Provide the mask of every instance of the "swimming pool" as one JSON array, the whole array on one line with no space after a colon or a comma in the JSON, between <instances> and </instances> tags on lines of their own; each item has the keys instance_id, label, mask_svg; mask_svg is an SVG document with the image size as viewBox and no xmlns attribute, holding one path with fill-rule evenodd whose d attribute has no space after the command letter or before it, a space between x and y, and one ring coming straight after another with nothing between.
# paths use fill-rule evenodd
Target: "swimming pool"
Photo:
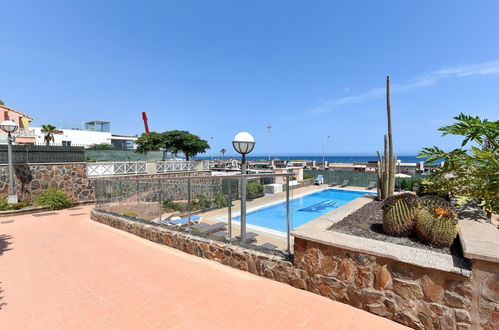
<instances>
[{"instance_id":1,"label":"swimming pool","mask_svg":"<svg viewBox=\"0 0 499 330\"><path fill-rule=\"evenodd\" d=\"M290 212L291 230L314 219L357 198L366 194L373 194L367 192L351 191L335 189L325 189L320 191L295 198L290 201ZM263 227L282 232L286 232L286 201L280 203L261 208L253 211L248 211L246 219L248 224ZM237 221L240 221L240 216L232 218Z\"/></svg>"}]
</instances>

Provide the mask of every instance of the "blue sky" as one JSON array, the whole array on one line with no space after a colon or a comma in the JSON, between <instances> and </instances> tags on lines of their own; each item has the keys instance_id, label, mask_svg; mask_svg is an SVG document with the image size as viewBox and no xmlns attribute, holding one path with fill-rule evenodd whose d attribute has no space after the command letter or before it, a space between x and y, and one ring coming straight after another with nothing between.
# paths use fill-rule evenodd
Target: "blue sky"
<instances>
[{"instance_id":1,"label":"blue sky","mask_svg":"<svg viewBox=\"0 0 499 330\"><path fill-rule=\"evenodd\" d=\"M279 155L304 155L321 154L323 137L330 136L325 153L332 155L373 154L382 147L386 123L384 92L385 76L390 73L393 86L392 102L395 149L398 154L414 154L423 146L437 145L447 149L458 146L458 139L450 137L441 138L436 128L451 122L451 117L461 112L498 120L499 109L499 1L252 1L18 1L0 1L2 17L0 63L0 97L7 105L36 117L37 122L76 127L89 120L110 120L115 133L133 135L143 133L141 111L148 112L151 130L186 129L210 141L215 152L224 147L232 152L230 141L238 131L250 131L258 142L253 155L267 154L267 126L272 125L272 153Z\"/></svg>"}]
</instances>

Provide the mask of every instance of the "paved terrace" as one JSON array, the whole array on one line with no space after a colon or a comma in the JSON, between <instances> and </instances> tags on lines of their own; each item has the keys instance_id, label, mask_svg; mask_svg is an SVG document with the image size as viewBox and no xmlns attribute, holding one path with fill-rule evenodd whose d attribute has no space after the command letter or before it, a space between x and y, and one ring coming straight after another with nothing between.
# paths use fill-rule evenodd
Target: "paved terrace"
<instances>
[{"instance_id":1,"label":"paved terrace","mask_svg":"<svg viewBox=\"0 0 499 330\"><path fill-rule=\"evenodd\" d=\"M154 328L199 329L313 329L321 328L342 329L396 329L402 326L366 312L290 286L237 270L157 244L91 221L89 217L90 205L56 212L46 216L25 215L0 219L0 329L131 329Z\"/></svg>"}]
</instances>

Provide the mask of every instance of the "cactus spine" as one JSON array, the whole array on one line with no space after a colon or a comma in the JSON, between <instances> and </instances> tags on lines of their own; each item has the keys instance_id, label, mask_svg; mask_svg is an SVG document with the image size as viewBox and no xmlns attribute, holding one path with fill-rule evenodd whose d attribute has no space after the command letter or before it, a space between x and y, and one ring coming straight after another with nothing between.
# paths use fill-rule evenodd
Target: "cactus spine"
<instances>
[{"instance_id":1,"label":"cactus spine","mask_svg":"<svg viewBox=\"0 0 499 330\"><path fill-rule=\"evenodd\" d=\"M395 187L395 170L396 158L393 154L393 139L392 135L391 112L390 89L390 77L387 75L386 86L387 119L388 125L388 130L387 135L384 135L384 156L382 160L380 153L378 151L378 198L383 200L393 195Z\"/></svg>"},{"instance_id":2,"label":"cactus spine","mask_svg":"<svg viewBox=\"0 0 499 330\"><path fill-rule=\"evenodd\" d=\"M421 208L418 197L410 193L399 194L391 196L385 199L383 206L383 230L388 234L394 236L408 236L412 233L414 226L414 222Z\"/></svg>"},{"instance_id":3,"label":"cactus spine","mask_svg":"<svg viewBox=\"0 0 499 330\"><path fill-rule=\"evenodd\" d=\"M416 234L420 240L436 247L450 247L452 244L458 233L458 226L455 213L452 210L445 207L433 206L429 208L425 207L417 215L415 227Z\"/></svg>"}]
</instances>

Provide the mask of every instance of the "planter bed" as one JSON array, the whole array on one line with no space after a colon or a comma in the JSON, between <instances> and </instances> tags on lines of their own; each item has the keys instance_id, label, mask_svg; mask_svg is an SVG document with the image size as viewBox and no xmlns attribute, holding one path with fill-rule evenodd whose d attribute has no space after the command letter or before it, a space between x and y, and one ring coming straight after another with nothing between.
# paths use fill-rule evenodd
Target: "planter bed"
<instances>
[{"instance_id":1,"label":"planter bed","mask_svg":"<svg viewBox=\"0 0 499 330\"><path fill-rule=\"evenodd\" d=\"M438 248L421 242L415 235L408 237L396 237L388 235L383 231L382 222L382 201L372 201L349 215L342 220L331 226L330 230L366 238L378 240L406 246L429 250L436 252L462 257L462 249L460 243L459 238L455 238L453 245L449 248Z\"/></svg>"}]
</instances>

